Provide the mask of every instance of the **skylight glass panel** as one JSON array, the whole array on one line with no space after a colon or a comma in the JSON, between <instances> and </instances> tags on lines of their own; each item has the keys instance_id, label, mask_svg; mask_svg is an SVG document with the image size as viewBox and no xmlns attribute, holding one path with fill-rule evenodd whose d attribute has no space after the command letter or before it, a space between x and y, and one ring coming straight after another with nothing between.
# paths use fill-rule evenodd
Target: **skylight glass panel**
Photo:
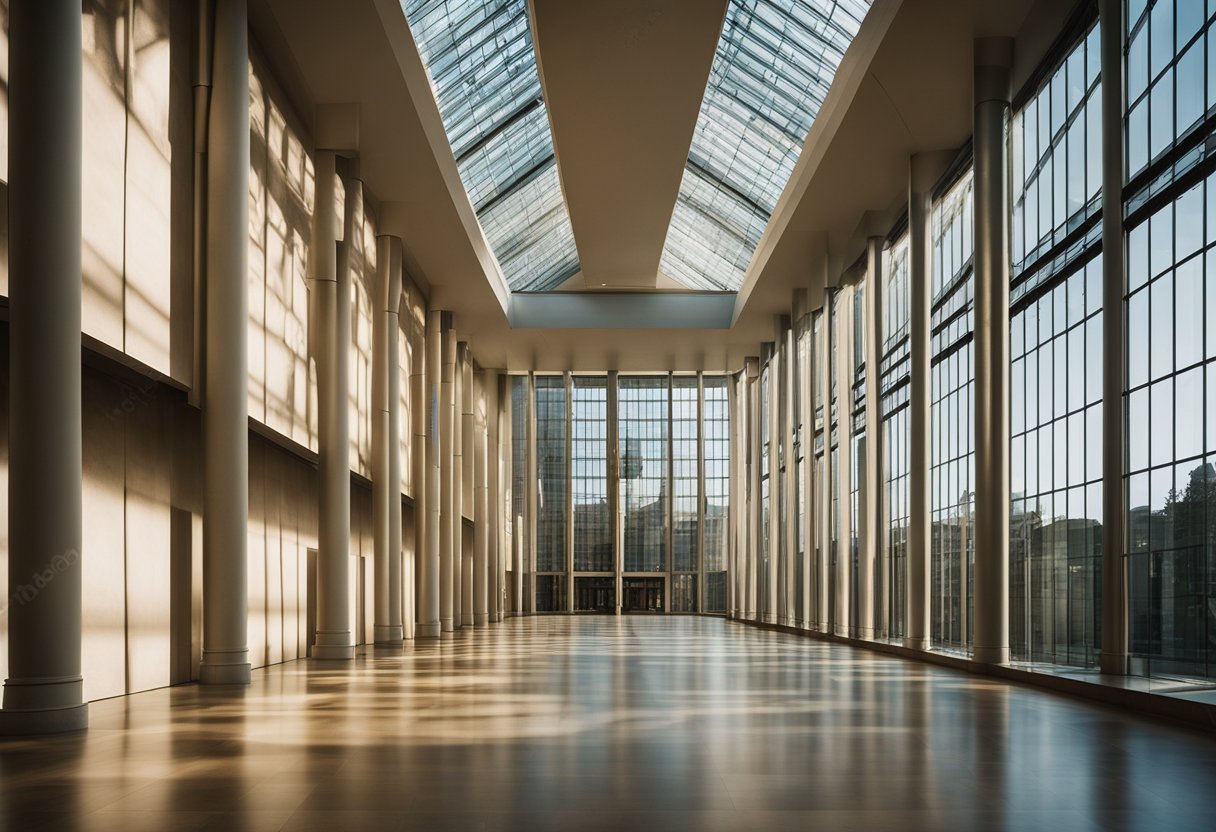
<instances>
[{"instance_id":1,"label":"skylight glass panel","mask_svg":"<svg viewBox=\"0 0 1216 832\"><path fill-rule=\"evenodd\" d=\"M692 289L738 290L760 239L794 169L809 130L824 101L844 52L855 36L871 0L730 0L698 119L660 266L663 272Z\"/></svg>"},{"instance_id":2,"label":"skylight glass panel","mask_svg":"<svg viewBox=\"0 0 1216 832\"><path fill-rule=\"evenodd\" d=\"M511 290L553 289L580 269L570 221L561 190L548 117L542 93L525 0L402 0L402 7L423 60L464 188Z\"/></svg>"}]
</instances>

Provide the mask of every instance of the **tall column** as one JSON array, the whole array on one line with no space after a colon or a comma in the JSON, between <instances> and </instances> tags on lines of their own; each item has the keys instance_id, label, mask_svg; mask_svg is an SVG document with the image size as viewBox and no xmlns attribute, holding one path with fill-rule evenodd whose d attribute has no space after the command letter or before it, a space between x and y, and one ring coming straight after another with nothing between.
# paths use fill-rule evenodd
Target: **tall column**
<instances>
[{"instance_id":1,"label":"tall column","mask_svg":"<svg viewBox=\"0 0 1216 832\"><path fill-rule=\"evenodd\" d=\"M527 401L526 406L527 422L526 460L527 528L524 569L522 576L526 612L533 615L536 610L535 587L535 578L538 537L539 484L538 479L536 391L534 372L529 372L527 378Z\"/></svg>"},{"instance_id":2,"label":"tall column","mask_svg":"<svg viewBox=\"0 0 1216 832\"><path fill-rule=\"evenodd\" d=\"M356 187L342 197L336 171L336 155L331 151L319 151L315 160L316 199L310 257L315 309L319 431L319 525L317 629L313 657L320 659L352 659L353 655L349 585L350 498L348 401L349 379L350 307L348 255L343 251L344 264L339 264L339 245L346 250ZM339 199L344 202L344 217L340 224L336 210Z\"/></svg>"},{"instance_id":3,"label":"tall column","mask_svg":"<svg viewBox=\"0 0 1216 832\"><path fill-rule=\"evenodd\" d=\"M1128 671L1127 603L1128 599L1124 530L1126 511L1123 462L1126 443L1123 407L1123 363L1126 347L1124 307L1125 261L1123 218L1123 120L1124 85L1122 55L1124 25L1122 0L1099 0L1102 86L1102 142L1103 374L1103 437L1102 610L1100 667L1103 673L1123 675Z\"/></svg>"},{"instance_id":4,"label":"tall column","mask_svg":"<svg viewBox=\"0 0 1216 832\"><path fill-rule=\"evenodd\" d=\"M812 357L815 346L813 338L812 317L806 289L799 289L794 292L798 321L805 320L806 355L799 353L796 377L796 386L800 424L800 439L804 462L802 469L798 473L798 494L805 523L804 534L803 604L800 613L804 628L810 629L814 626L812 590L814 586L813 577L815 544L817 531L815 494L812 473L814 463L815 421L813 394L815 379L812 370L814 362Z\"/></svg>"},{"instance_id":5,"label":"tall column","mask_svg":"<svg viewBox=\"0 0 1216 832\"><path fill-rule=\"evenodd\" d=\"M247 527L248 523L247 280L249 121L248 108L248 20L245 0L219 0L215 6L212 89L208 136L208 178L205 327L206 331L203 421L204 474L203 561L204 626L200 681L206 684L247 684L250 679L247 640ZM16 175L22 165L13 158L9 168ZM21 119L13 104L12 124ZM15 229L11 237L15 245L19 234Z\"/></svg>"},{"instance_id":6,"label":"tall column","mask_svg":"<svg viewBox=\"0 0 1216 832\"><path fill-rule=\"evenodd\" d=\"M763 554L767 558L766 589L767 602L764 610L763 621L767 623L777 623L784 583L782 574L783 562L781 547L783 519L780 515L780 494L781 390L780 380L782 375L783 354L778 349L784 342L784 319L778 316L774 327L777 340L761 347L768 347L768 384L760 386L761 396L767 397L768 470L769 503L767 516L768 530L767 551Z\"/></svg>"},{"instance_id":7,"label":"tall column","mask_svg":"<svg viewBox=\"0 0 1216 832\"><path fill-rule=\"evenodd\" d=\"M830 599L833 592L831 562L834 528L832 498L833 493L831 443L831 379L832 375L829 327L831 298L831 290L826 290L823 296L820 330L815 343L818 365L824 369L817 380L820 387L820 399L823 404L823 451L819 477L820 489L818 510L822 521L819 531L820 554L817 563L817 630L822 633L831 633L830 608Z\"/></svg>"},{"instance_id":8,"label":"tall column","mask_svg":"<svg viewBox=\"0 0 1216 832\"><path fill-rule=\"evenodd\" d=\"M10 145L10 306L9 561L9 677L5 680L0 725L1 734L38 734L86 729L88 722L81 671L82 428L81 343L82 65L80 5L66 0L16 0L10 4L10 71L8 132ZM230 62L218 81L231 94Z\"/></svg>"},{"instance_id":9,"label":"tall column","mask_svg":"<svg viewBox=\"0 0 1216 832\"><path fill-rule=\"evenodd\" d=\"M508 605L506 601L506 573L510 558L511 537L507 536L507 529L512 520L511 514L512 498L510 447L511 426L510 421L510 376L504 372L497 374L496 405L493 427L497 436L497 454L495 460L495 509L497 513L495 526L496 538L493 555L495 561L490 608L491 621L502 622Z\"/></svg>"},{"instance_id":10,"label":"tall column","mask_svg":"<svg viewBox=\"0 0 1216 832\"><path fill-rule=\"evenodd\" d=\"M760 452L761 436L760 417L761 413L760 398L760 357L746 358L747 380L748 467L749 517L746 568L746 591L745 620L758 621L758 593L759 565L763 556L761 549L763 515L760 494Z\"/></svg>"},{"instance_id":11,"label":"tall column","mask_svg":"<svg viewBox=\"0 0 1216 832\"><path fill-rule=\"evenodd\" d=\"M467 342L457 342L453 388L454 413L453 430L453 461L452 466L453 488L452 533L453 547L452 570L452 615L453 631L463 627L463 585L465 552L463 529L463 517L468 506L464 496L464 431L465 369L467 362Z\"/></svg>"},{"instance_id":12,"label":"tall column","mask_svg":"<svg viewBox=\"0 0 1216 832\"><path fill-rule=\"evenodd\" d=\"M795 329L797 320L795 308L795 318L787 320L784 341L784 359L782 365L782 420L781 441L784 447L785 473L781 483L784 494L785 515L781 520L784 530L785 545L783 554L785 583L784 604L785 625L794 626L801 617L801 611L796 609L797 589L798 534L797 470L796 449L794 440L797 427L795 406L796 398L795 384L798 361Z\"/></svg>"},{"instance_id":13,"label":"tall column","mask_svg":"<svg viewBox=\"0 0 1216 832\"><path fill-rule=\"evenodd\" d=\"M439 565L440 583L439 591L441 628L444 633L453 633L454 561L459 551L459 539L453 536L458 530L458 502L455 492L455 465L454 448L456 359L457 343L450 313L445 313L443 325L439 416L440 422L440 504L441 508Z\"/></svg>"},{"instance_id":14,"label":"tall column","mask_svg":"<svg viewBox=\"0 0 1216 832\"><path fill-rule=\"evenodd\" d=\"M474 553L473 576L473 625L481 627L488 625L488 580L489 548L493 533L493 522L489 496L489 419L490 387L495 375L492 371L482 370L477 374L476 387L478 394L476 398L475 453L474 465L475 503Z\"/></svg>"},{"instance_id":15,"label":"tall column","mask_svg":"<svg viewBox=\"0 0 1216 832\"><path fill-rule=\"evenodd\" d=\"M1009 371L1010 194L1008 146L1005 131L1010 105L1010 72L1013 44L1010 38L988 38L975 41L974 180L974 284L975 448L976 484L974 594L974 660L1001 665L1009 661L1009 531L1010 491L1009 439L1010 434Z\"/></svg>"},{"instance_id":16,"label":"tall column","mask_svg":"<svg viewBox=\"0 0 1216 832\"><path fill-rule=\"evenodd\" d=\"M728 553L728 610L730 619L741 618L741 568L742 535L746 488L743 463L743 444L740 437L743 422L742 415L740 384L742 372L738 372L729 377L728 388L730 455L730 499L728 503L728 514L731 532Z\"/></svg>"},{"instance_id":17,"label":"tall column","mask_svg":"<svg viewBox=\"0 0 1216 832\"><path fill-rule=\"evenodd\" d=\"M869 237L866 246L866 289L864 295L865 339L864 343L866 388L865 421L866 426L864 472L859 502L862 514L859 524L860 538L858 581L858 638L871 639L875 634L875 567L878 561L880 546L879 500L881 469L879 463L882 446L880 413L881 327L881 298L882 286L881 261L883 238ZM879 569L878 580L885 581L883 571ZM878 604L879 611L885 610L885 605Z\"/></svg>"},{"instance_id":18,"label":"tall column","mask_svg":"<svg viewBox=\"0 0 1216 832\"><path fill-rule=\"evenodd\" d=\"M945 162L944 154L927 153L911 156L909 170L908 215L910 315L909 319L910 369L909 396L909 508L906 587L906 605L904 647L925 651L930 648L931 564L931 342L932 244L931 233L932 191Z\"/></svg>"},{"instance_id":19,"label":"tall column","mask_svg":"<svg viewBox=\"0 0 1216 832\"><path fill-rule=\"evenodd\" d=\"M430 521L427 488L430 470L427 458L427 421L430 408L428 379L426 373L427 356L429 348L424 325L421 341L416 338L411 352L410 403L411 433L411 477L413 504L414 536L412 562L406 564L405 585L406 597L404 621L405 638L416 638L421 615L420 604L422 591L421 565L427 554L428 529Z\"/></svg>"},{"instance_id":20,"label":"tall column","mask_svg":"<svg viewBox=\"0 0 1216 832\"><path fill-rule=\"evenodd\" d=\"M612 547L615 583L614 612L620 616L623 586L623 514L620 502L620 453L618 407L619 375L617 371L609 371L607 375L606 406L606 430L608 457L607 476L608 512L612 526Z\"/></svg>"},{"instance_id":21,"label":"tall column","mask_svg":"<svg viewBox=\"0 0 1216 832\"><path fill-rule=\"evenodd\" d=\"M837 417L833 435L837 448L838 522L837 559L835 577L835 603L834 632L841 636L851 636L851 610L853 573L852 540L852 509L851 500L853 467L852 438L852 386L854 374L852 324L855 287L849 283L838 290L834 329L831 336L836 342L837 406Z\"/></svg>"},{"instance_id":22,"label":"tall column","mask_svg":"<svg viewBox=\"0 0 1216 832\"><path fill-rule=\"evenodd\" d=\"M431 309L427 314L425 342L425 393L422 418L425 424L424 447L424 462L425 476L416 489L422 493L425 513L424 543L417 556L418 615L416 639L439 639L441 631L440 609L442 532L442 478L441 473L442 445L442 358L445 328L450 325L450 314Z\"/></svg>"},{"instance_id":23,"label":"tall column","mask_svg":"<svg viewBox=\"0 0 1216 832\"><path fill-rule=\"evenodd\" d=\"M404 639L402 615L401 488L401 455L399 429L400 401L398 345L401 290L401 251L399 238L381 234L377 239L377 306L373 320L373 390L372 459L375 615L374 640L377 645L398 646Z\"/></svg>"},{"instance_id":24,"label":"tall column","mask_svg":"<svg viewBox=\"0 0 1216 832\"><path fill-rule=\"evenodd\" d=\"M462 405L460 438L462 447L461 462L461 517L467 516L476 523L478 518L476 514L474 469L475 465L475 443L474 408L475 393L472 355L465 343L461 368L461 401ZM463 546L463 525L461 529L462 553L458 599L461 625L471 627L474 623L474 610L473 572L474 552L473 543L468 547Z\"/></svg>"}]
</instances>

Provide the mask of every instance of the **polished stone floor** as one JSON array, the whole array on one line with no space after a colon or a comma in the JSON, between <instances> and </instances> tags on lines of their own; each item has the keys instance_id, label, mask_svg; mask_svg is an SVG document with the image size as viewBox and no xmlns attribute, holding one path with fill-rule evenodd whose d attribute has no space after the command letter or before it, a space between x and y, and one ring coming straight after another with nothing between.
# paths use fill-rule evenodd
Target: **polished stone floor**
<instances>
[{"instance_id":1,"label":"polished stone floor","mask_svg":"<svg viewBox=\"0 0 1216 832\"><path fill-rule=\"evenodd\" d=\"M1036 690L897 658L703 617L546 617L519 619L435 645L361 655L352 668L299 661L255 672L252 688L236 695L186 686L93 703L91 730L82 735L0 742L0 822L4 829L193 830L657 830L1157 830L1216 829L1216 736Z\"/></svg>"}]
</instances>

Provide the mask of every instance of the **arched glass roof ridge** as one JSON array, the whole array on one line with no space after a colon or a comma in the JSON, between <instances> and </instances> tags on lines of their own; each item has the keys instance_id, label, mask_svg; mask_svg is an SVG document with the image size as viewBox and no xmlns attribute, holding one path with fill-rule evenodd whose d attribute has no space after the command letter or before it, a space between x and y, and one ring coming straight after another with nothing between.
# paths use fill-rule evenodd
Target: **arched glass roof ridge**
<instances>
[{"instance_id":1,"label":"arched glass roof ridge","mask_svg":"<svg viewBox=\"0 0 1216 832\"><path fill-rule=\"evenodd\" d=\"M729 0L723 28L715 53L660 264L661 271L688 288L738 291L776 205L794 170L805 140L830 88L837 69L871 5L871 0Z\"/></svg>"},{"instance_id":2,"label":"arched glass roof ridge","mask_svg":"<svg viewBox=\"0 0 1216 832\"><path fill-rule=\"evenodd\" d=\"M567 207L561 190L548 115L543 96L525 0L399 0L427 73L459 174L485 236L511 291L552 289L579 270L579 260Z\"/></svg>"}]
</instances>

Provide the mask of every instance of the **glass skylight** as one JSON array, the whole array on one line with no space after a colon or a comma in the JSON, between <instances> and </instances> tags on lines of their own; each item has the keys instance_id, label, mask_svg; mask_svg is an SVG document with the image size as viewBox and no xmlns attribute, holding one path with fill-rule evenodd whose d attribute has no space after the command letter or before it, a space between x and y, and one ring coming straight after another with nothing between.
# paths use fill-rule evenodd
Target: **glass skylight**
<instances>
[{"instance_id":1,"label":"glass skylight","mask_svg":"<svg viewBox=\"0 0 1216 832\"><path fill-rule=\"evenodd\" d=\"M463 184L511 291L552 289L580 270L571 224L560 187L547 111L543 99L527 12L527 0L400 0L426 69Z\"/></svg>"},{"instance_id":2,"label":"glass skylight","mask_svg":"<svg viewBox=\"0 0 1216 832\"><path fill-rule=\"evenodd\" d=\"M844 53L855 36L871 0L730 0L706 89L662 257L660 270L691 289L738 290L768 221L794 169L809 130L822 105Z\"/></svg>"}]
</instances>

